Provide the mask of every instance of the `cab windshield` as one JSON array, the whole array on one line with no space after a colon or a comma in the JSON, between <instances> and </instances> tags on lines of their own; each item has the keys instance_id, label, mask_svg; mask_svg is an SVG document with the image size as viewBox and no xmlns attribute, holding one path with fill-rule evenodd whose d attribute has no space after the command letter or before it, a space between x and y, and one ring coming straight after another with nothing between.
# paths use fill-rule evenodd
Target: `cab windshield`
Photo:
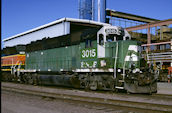
<instances>
[{"instance_id":1,"label":"cab windshield","mask_svg":"<svg viewBox=\"0 0 172 113\"><path fill-rule=\"evenodd\" d=\"M115 41L114 40L114 38L115 34L108 34L106 37L106 41L109 42Z\"/></svg>"}]
</instances>

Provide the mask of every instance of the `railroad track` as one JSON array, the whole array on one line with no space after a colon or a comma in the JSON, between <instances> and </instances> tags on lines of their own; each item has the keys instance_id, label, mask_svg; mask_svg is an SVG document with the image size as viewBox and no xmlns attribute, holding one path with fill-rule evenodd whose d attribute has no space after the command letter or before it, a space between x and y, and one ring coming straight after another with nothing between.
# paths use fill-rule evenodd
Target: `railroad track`
<instances>
[{"instance_id":1,"label":"railroad track","mask_svg":"<svg viewBox=\"0 0 172 113\"><path fill-rule=\"evenodd\" d=\"M149 111L150 112L156 112L154 113L162 112L171 113L172 111L172 106L170 103L169 105L156 103L141 102L124 100L114 99L102 97L96 97L96 95L92 96L86 96L85 97L84 92L83 93L82 91L83 95L77 95L77 91L76 94L69 94L62 92L61 93L59 92L48 91L46 86L46 89L43 88L45 87L35 86L29 86L30 88L23 87L23 86L19 84L12 86L6 85L2 83L1 89L5 91L10 91L25 94L40 96L53 99L60 99L69 100L77 102L84 102L93 104L98 104L112 106L119 106L136 109ZM42 89L43 90L38 90L38 89ZM87 91L86 93L88 93Z\"/></svg>"}]
</instances>

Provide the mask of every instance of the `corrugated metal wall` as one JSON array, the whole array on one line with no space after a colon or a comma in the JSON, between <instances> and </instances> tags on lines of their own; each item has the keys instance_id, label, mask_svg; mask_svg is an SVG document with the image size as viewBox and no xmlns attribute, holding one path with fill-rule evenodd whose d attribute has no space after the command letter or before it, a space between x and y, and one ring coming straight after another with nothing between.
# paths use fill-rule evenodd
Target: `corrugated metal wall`
<instances>
[{"instance_id":1,"label":"corrugated metal wall","mask_svg":"<svg viewBox=\"0 0 172 113\"><path fill-rule=\"evenodd\" d=\"M49 38L60 36L65 35L70 33L70 22L64 22L51 26L48 27L34 32L27 34L24 35L11 40L5 41L4 43L4 47L10 47L21 44L24 45L24 44L28 44L32 41L40 40L46 37L50 37Z\"/></svg>"}]
</instances>

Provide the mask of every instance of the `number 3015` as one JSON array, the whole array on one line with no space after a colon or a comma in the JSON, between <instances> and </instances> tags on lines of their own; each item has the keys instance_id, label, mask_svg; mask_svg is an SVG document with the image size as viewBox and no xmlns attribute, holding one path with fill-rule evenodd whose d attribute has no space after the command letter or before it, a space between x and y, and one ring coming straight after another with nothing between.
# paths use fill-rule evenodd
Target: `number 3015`
<instances>
[{"instance_id":1,"label":"number 3015","mask_svg":"<svg viewBox=\"0 0 172 113\"><path fill-rule=\"evenodd\" d=\"M96 49L93 49L89 50L82 50L82 58L97 57L96 56Z\"/></svg>"}]
</instances>

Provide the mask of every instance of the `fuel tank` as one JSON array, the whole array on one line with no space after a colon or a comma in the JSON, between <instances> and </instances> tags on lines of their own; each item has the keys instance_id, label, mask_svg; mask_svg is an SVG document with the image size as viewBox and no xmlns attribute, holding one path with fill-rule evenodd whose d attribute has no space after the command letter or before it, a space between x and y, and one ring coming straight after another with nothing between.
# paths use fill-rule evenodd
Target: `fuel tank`
<instances>
[{"instance_id":1,"label":"fuel tank","mask_svg":"<svg viewBox=\"0 0 172 113\"><path fill-rule=\"evenodd\" d=\"M39 84L43 85L47 85L60 86L73 87L78 88L80 84L80 83L77 77L73 75L39 75L38 80L39 80Z\"/></svg>"}]
</instances>

